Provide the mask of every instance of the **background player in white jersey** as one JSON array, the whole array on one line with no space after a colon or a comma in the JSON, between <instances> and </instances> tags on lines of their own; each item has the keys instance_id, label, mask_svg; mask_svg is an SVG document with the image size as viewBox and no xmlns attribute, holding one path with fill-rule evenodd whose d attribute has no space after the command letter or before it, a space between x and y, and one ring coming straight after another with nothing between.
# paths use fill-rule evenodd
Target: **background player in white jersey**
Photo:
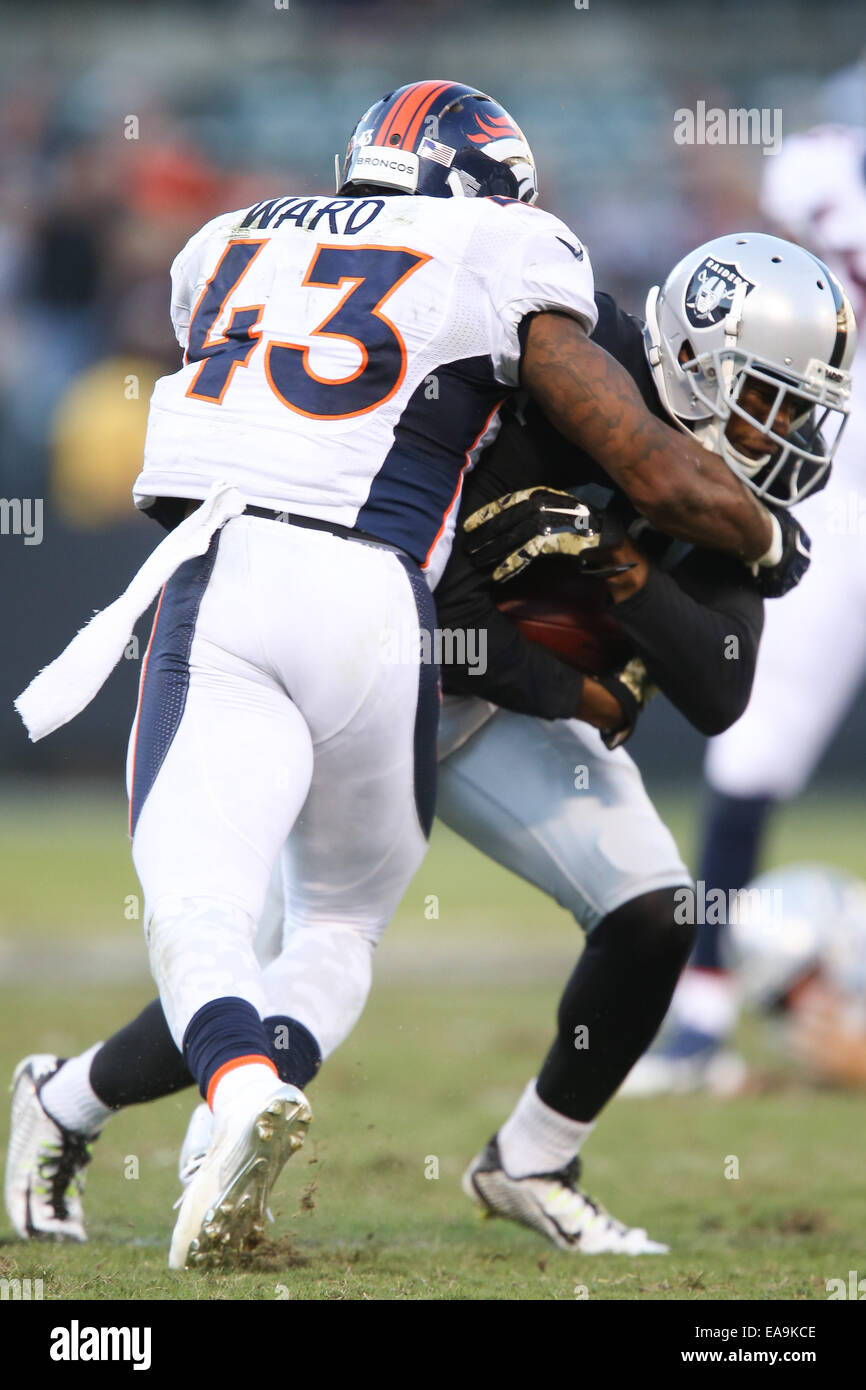
<instances>
[{"instance_id":1,"label":"background player in white jersey","mask_svg":"<svg viewBox=\"0 0 866 1390\"><path fill-rule=\"evenodd\" d=\"M866 660L866 346L862 340L852 367L851 414L836 451L832 475L825 489L799 506L797 513L812 538L812 566L805 581L785 604L773 605L768 613L751 701L742 719L708 746L705 769L709 792L697 876L708 889L737 890L754 875L770 816L776 806L798 795L807 784L863 679ZM778 157L767 161L762 198L765 213L835 270L848 290L858 321L866 311L866 128L824 126L786 139ZM680 984L660 1043L636 1067L623 1093L641 1095L667 1089L686 1090L705 1085L722 1091L738 1084L743 1064L724 1047L737 1018L736 991L726 969L723 949L724 921L700 923L693 959Z\"/></svg>"},{"instance_id":2,"label":"background player in white jersey","mask_svg":"<svg viewBox=\"0 0 866 1390\"><path fill-rule=\"evenodd\" d=\"M732 973L739 1003L765 1019L782 1051L795 1058L800 1073L816 1083L857 1088L866 1087L866 885L860 878L820 864L788 864L754 878L738 895L724 947L724 960Z\"/></svg>"},{"instance_id":3,"label":"background player in white jersey","mask_svg":"<svg viewBox=\"0 0 866 1390\"><path fill-rule=\"evenodd\" d=\"M499 594L462 551L490 533L486 526L461 539L436 593L439 625L448 629L485 630L488 654L486 671L446 666L445 689L480 698L447 699L440 749L444 820L490 856L534 882L570 909L591 940L562 1001L559 1038L547 1060L537 1094L533 1084L500 1134L496 1165L472 1177L494 1209L520 1217L571 1251L641 1254L662 1248L599 1211L576 1187L572 1161L594 1120L660 1021L692 934L672 920L673 892L688 880L672 840L644 792L636 769L611 732L606 748L589 725L614 730L625 712L633 724L638 702L620 682L586 679L545 648L529 642L495 607ZM602 468L567 442L531 407L524 424L512 413L470 484L462 515L521 485L535 484L528 500L575 507L569 493L550 493L550 485L594 487L608 506L596 515L621 544L614 554L635 572L609 578L621 623L651 666L653 678L690 720L706 731L728 724L745 707L761 622L761 586L737 560L676 545L645 528L640 545L623 554L626 524L644 526ZM294 900L289 877L287 903L279 890L258 939L277 1013L294 1015L292 1047L303 1050L315 1038L328 1053L349 1033L369 985L369 960L340 960L340 939L322 962L323 927ZM65 1150L73 1167L83 1159L74 1137L103 1123L114 1107L155 1097L191 1083L156 1002L122 1032L59 1069L41 1090L40 1101L67 1131ZM798 325L813 294L815 315L798 366L830 349L835 336L836 290L815 288L815 259L776 239L752 237L743 269L761 284L744 314L740 353L756 373L769 365L754 358L769 313ZM592 338L627 369L650 411L669 419L647 357L642 325L597 293L598 322ZM48 1232L83 1237L78 1197L70 1196L70 1214L61 1221L20 1196L40 1181L40 1156L10 1153L6 1200L18 1231L27 1230L21 1207ZM725 415L724 443L763 451L766 437L758 428L771 411L758 382L742 381L737 398L744 414ZM499 549L509 552L513 526L531 530L539 518L493 504ZM686 257L688 275L670 277L686 291L708 259L728 256L726 243L718 241ZM793 450L777 492L786 500L801 468L818 466ZM592 1056L573 1049L572 1017L591 1027ZM186 1173L200 1161L202 1125L196 1124L186 1146ZM561 527L545 534L544 544L566 550L575 532ZM724 659L725 636L734 630L741 645L740 661ZM572 780L576 762L586 765L590 786L576 795ZM665 370L674 372L680 344L666 342ZM792 414L784 403L775 426L787 430ZM344 987L356 964L357 997Z\"/></svg>"}]
</instances>

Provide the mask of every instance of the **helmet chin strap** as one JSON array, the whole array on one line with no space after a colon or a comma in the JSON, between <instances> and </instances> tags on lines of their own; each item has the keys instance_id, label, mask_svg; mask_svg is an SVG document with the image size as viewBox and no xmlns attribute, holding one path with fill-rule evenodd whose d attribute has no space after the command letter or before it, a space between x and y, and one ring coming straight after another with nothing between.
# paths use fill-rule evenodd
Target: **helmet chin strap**
<instances>
[{"instance_id":1,"label":"helmet chin strap","mask_svg":"<svg viewBox=\"0 0 866 1390\"><path fill-rule=\"evenodd\" d=\"M719 420L717 426L716 450L749 476L759 471L772 457L771 452L753 460L739 451L727 439L725 433L728 421L723 422ZM725 337L724 346L727 351L736 349L741 328L743 307L749 287L742 279L735 289L729 312L723 323ZM732 400L735 371L733 358L727 358L720 364L724 386L724 396L728 401Z\"/></svg>"},{"instance_id":2,"label":"helmet chin strap","mask_svg":"<svg viewBox=\"0 0 866 1390\"><path fill-rule=\"evenodd\" d=\"M708 426L697 425L693 426L687 425L676 413L671 402L665 377L661 339L657 313L657 303L660 292L660 286L650 288L645 305L645 319L644 338L646 354L660 402L676 428L694 438L709 451L718 452L714 443L705 438L706 431L719 422L713 419Z\"/></svg>"},{"instance_id":3,"label":"helmet chin strap","mask_svg":"<svg viewBox=\"0 0 866 1390\"><path fill-rule=\"evenodd\" d=\"M741 279L735 290L729 311L723 325L725 335L724 346L726 350L736 349L739 336L742 317L743 306L749 286ZM734 374L734 365L732 359L726 359L722 364L722 373L725 396L730 398Z\"/></svg>"},{"instance_id":4,"label":"helmet chin strap","mask_svg":"<svg viewBox=\"0 0 866 1390\"><path fill-rule=\"evenodd\" d=\"M657 313L657 303L660 292L660 286L654 286L649 291L646 299L644 336L646 355L653 377L655 386L662 405L674 424L684 433L694 433L687 428L676 414L669 397L665 376L660 332Z\"/></svg>"}]
</instances>

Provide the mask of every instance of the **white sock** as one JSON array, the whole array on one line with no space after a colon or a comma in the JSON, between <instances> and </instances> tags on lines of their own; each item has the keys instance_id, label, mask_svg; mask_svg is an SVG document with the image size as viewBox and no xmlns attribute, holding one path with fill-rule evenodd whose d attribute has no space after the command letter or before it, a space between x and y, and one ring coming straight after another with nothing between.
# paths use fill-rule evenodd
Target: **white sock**
<instances>
[{"instance_id":1,"label":"white sock","mask_svg":"<svg viewBox=\"0 0 866 1390\"><path fill-rule=\"evenodd\" d=\"M93 1135L98 1133L108 1118L116 1112L102 1102L96 1095L90 1083L90 1071L92 1060L103 1044L99 1042L78 1056L68 1060L60 1069L41 1089L40 1099L44 1109L64 1129L80 1134Z\"/></svg>"},{"instance_id":2,"label":"white sock","mask_svg":"<svg viewBox=\"0 0 866 1390\"><path fill-rule=\"evenodd\" d=\"M536 1174L558 1172L569 1164L578 1152L584 1140L594 1127L594 1122L581 1122L572 1120L551 1108L538 1095L534 1078L527 1086L512 1113L498 1132L499 1149L505 1171L512 1177L518 1178Z\"/></svg>"},{"instance_id":3,"label":"white sock","mask_svg":"<svg viewBox=\"0 0 866 1390\"><path fill-rule=\"evenodd\" d=\"M282 1084L276 1070L262 1062L250 1062L230 1069L219 1080L210 1099L212 1110L216 1119L241 1099L253 1106L260 1101L270 1097Z\"/></svg>"}]
</instances>

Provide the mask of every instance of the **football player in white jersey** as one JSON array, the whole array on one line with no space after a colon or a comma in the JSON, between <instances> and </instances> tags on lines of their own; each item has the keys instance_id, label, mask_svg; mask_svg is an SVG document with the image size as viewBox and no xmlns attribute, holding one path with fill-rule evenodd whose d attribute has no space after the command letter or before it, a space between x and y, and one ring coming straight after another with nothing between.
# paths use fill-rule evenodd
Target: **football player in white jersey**
<instances>
[{"instance_id":1,"label":"football player in white jersey","mask_svg":"<svg viewBox=\"0 0 866 1390\"><path fill-rule=\"evenodd\" d=\"M737 895L722 958L735 979L738 1003L764 1017L772 1025L776 1041L794 1058L813 1082L855 1088L866 1087L866 885L862 880L825 865L787 864L754 878Z\"/></svg>"},{"instance_id":2,"label":"football player in white jersey","mask_svg":"<svg viewBox=\"0 0 866 1390\"><path fill-rule=\"evenodd\" d=\"M866 669L866 344L862 339L852 366L852 411L836 451L832 475L824 490L798 507L798 514L812 538L812 566L804 584L785 602L768 609L751 701L740 721L708 745L705 770L709 791L697 879L726 894L743 886L755 873L766 829L774 808L798 795L808 782L855 695ZM858 320L866 313L866 129L833 125L787 138L778 156L768 162L761 198L766 215L827 262L846 286ZM743 1062L725 1047L737 1019L735 983L724 965L725 921L715 919L699 925L694 956L680 983L660 1043L636 1065L622 1094L640 1096L671 1089L683 1091L704 1087L724 1091L739 1084Z\"/></svg>"},{"instance_id":3,"label":"football player in white jersey","mask_svg":"<svg viewBox=\"0 0 866 1390\"><path fill-rule=\"evenodd\" d=\"M145 607L154 572L169 569L144 667L128 765L134 861L143 886L149 959L172 1036L214 1113L213 1141L181 1203L169 1256L173 1268L213 1263L259 1239L271 1185L311 1119L303 1090L331 1040L278 1013L285 995L280 959L263 971L252 946L272 870L282 852L293 904L323 932L306 936L311 959L292 958L292 984L303 995L304 971L335 994L358 991L354 958L369 955L423 855L434 805L437 679L419 640L435 624L429 588L447 559L464 474L495 429L499 406L522 384L568 438L590 451L647 519L675 536L723 549L758 567L774 592L795 585L809 562L797 524L764 508L721 460L649 414L627 373L588 340L596 319L589 257L568 227L530 205L536 194L532 153L510 116L481 92L446 81L402 87L371 107L352 134L338 198L284 197L217 218L195 236L173 265L172 317L184 354L184 366L155 386L136 503L172 529L118 604L126 621ZM94 693L118 649L98 618L17 702L33 737L52 731ZM18 1079L15 1102L29 1114L44 1076L31 1066ZM418 655L397 665L381 657L384 636ZM73 702L66 677L90 660Z\"/></svg>"}]
</instances>

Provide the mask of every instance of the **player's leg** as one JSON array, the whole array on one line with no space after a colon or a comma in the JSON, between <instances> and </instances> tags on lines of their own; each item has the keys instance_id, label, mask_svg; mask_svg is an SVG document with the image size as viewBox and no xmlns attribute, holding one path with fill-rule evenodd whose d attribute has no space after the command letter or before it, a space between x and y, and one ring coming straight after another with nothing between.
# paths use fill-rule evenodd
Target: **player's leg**
<instances>
[{"instance_id":1,"label":"player's leg","mask_svg":"<svg viewBox=\"0 0 866 1390\"><path fill-rule=\"evenodd\" d=\"M133 846L146 882L146 911L158 973L174 974L165 1009L175 1041L184 1041L183 1017L193 1016L213 990L214 955L201 945L186 969L174 970L173 934L160 923L174 912L177 897L202 897L206 916L213 901L247 918L244 944L232 964L231 975L262 1014L266 1008L260 968L253 956L251 920L260 916L271 867L303 802L307 802L296 826L297 859L309 855L326 902L336 880L346 927L378 934L423 854L434 789L435 668L420 664L418 600L428 605L427 624L432 620L431 597L421 580L415 595L404 566L389 552L295 531L321 558L320 545L329 545L328 562L353 573L320 573L314 595L304 574L304 620L270 636L268 660L279 672L278 693L290 713L303 705L305 734L316 747L314 776L296 784L291 740L282 745L266 714L272 693L263 675L242 709L243 738L220 724L228 704L234 721L235 694L218 685L213 693L189 688L184 716L137 821ZM286 528L243 518L241 525L257 525L256 549L284 541ZM324 651L307 664L299 650L311 633ZM382 634L395 630L394 662L382 659ZM162 806L179 806L176 835L165 827ZM204 799L185 764L196 761ZM184 802L198 798L206 802L193 818ZM353 680L347 685L338 669L351 666ZM227 750L219 764L210 745ZM353 901L349 904L348 877L354 881ZM232 664L250 654L233 651ZM234 949L234 930L228 927L229 949ZM195 744L204 729L204 752ZM284 695L291 686L296 705ZM185 934L197 935L195 922Z\"/></svg>"},{"instance_id":2,"label":"player's leg","mask_svg":"<svg viewBox=\"0 0 866 1390\"><path fill-rule=\"evenodd\" d=\"M439 710L438 673L434 665L418 663L416 634L419 616L407 610L394 615L393 626L411 634L395 645L396 661L385 661L364 705L344 727L315 744L315 775L302 811L283 850L284 910L282 945L263 972L270 1013L292 1017L315 1041L320 1058L327 1058L351 1032L364 1007L370 989L373 951L425 853L433 814L437 770L435 736ZM432 627L436 620L427 588L415 581L414 588L422 625ZM418 696L407 701L405 687L413 687ZM365 826L362 843L357 834L359 824Z\"/></svg>"},{"instance_id":3,"label":"player's leg","mask_svg":"<svg viewBox=\"0 0 866 1390\"><path fill-rule=\"evenodd\" d=\"M142 676L139 706L129 759L133 852L145 892L145 920L153 964L176 1044L197 1050L193 1066L210 1080L220 1067L238 1059L252 1059L243 1071L258 1095L273 1091L276 1077L262 1025L264 994L251 944L254 922L262 907L271 866L306 794L312 765L311 739L304 719L260 658L234 577L238 571L229 529L214 539L206 555L181 566L164 590ZM47 1090L50 1104L59 1103L43 1067L38 1078L25 1070L16 1080L6 1191L15 1174L46 1166L52 1138L41 1131L52 1124L62 1139L60 1168L65 1168L68 1118L44 1108L40 1091ZM87 1057L65 1068L64 1087L84 1093L84 1120L90 1130L104 1118L90 1089ZM29 1212L24 1226L40 1226Z\"/></svg>"},{"instance_id":4,"label":"player's leg","mask_svg":"<svg viewBox=\"0 0 866 1390\"><path fill-rule=\"evenodd\" d=\"M294 852L296 901L314 928L279 963L277 1010L288 995L301 999L329 1051L349 1031L367 996L371 951L425 851L435 788L435 732L438 713L437 672L419 661L419 629L435 622L429 591L418 573L388 553L326 538L336 550L331 559L354 557L363 574L318 588L321 611L310 615L310 629L328 646L327 615L340 614L341 631L331 635L330 651L337 666L348 664L346 652L365 653L361 698L354 691L347 709L334 699L331 668L318 683L306 669L291 672L290 683L311 710L310 722L317 740L316 775ZM174 1043L184 1040L176 1023L173 1041L161 1009L154 1005L95 1053L66 1064L58 1075L53 1100L67 1122L97 1127L115 1107L170 1091L186 1082L185 1064ZM268 1050L280 1074L303 1086L318 1068L322 1051L306 1026L285 1012L269 1013L262 999L257 1008L264 1016L266 1044L257 1035L256 1046ZM230 901L247 892L246 918L251 920L255 901L248 881L234 870L226 880L215 870L211 879ZM218 787L209 786L209 810L216 822L232 824L236 817L220 776ZM283 789L290 764L274 739L268 739L269 755ZM182 766L183 741L171 738L174 765ZM382 661L382 635L390 629L392 657ZM199 831L199 841L216 841L218 824ZM374 593L369 592L370 568L383 568ZM172 781L160 762L161 787L168 796ZM230 774L231 785L243 799L243 779ZM189 872L189 856L175 856L175 866ZM173 854L168 847L160 851L160 873ZM242 970L251 968L246 943L242 943ZM238 858L222 844L224 863ZM199 711L187 692L185 710ZM269 914L282 927L281 907ZM219 730L219 709L208 725ZM213 916L213 897L201 904ZM163 897L177 890L170 879ZM226 976L242 978L236 965ZM250 844L262 839L246 830ZM147 739L136 746L139 758Z\"/></svg>"},{"instance_id":5,"label":"player's leg","mask_svg":"<svg viewBox=\"0 0 866 1390\"><path fill-rule=\"evenodd\" d=\"M11 1128L17 1143L10 1148L6 1166L6 1205L11 1222L21 1238L79 1242L86 1239L82 1201L85 1166L90 1162L92 1146L109 1119L129 1106L146 1103L194 1087L195 1083L169 1029L158 997L108 1039L67 1060L49 1054L29 1056L18 1065L13 1082L13 1108L20 1116ZM262 1020L271 1045L270 1055L283 1082L299 1078L298 1062L306 1054L303 1088L316 1072L320 1059L318 1047L301 1023L278 1013ZM178 1161L183 1183L197 1170L212 1138L212 1116L204 1103L195 1113L196 1122L190 1126ZM271 891L256 941L256 951L263 966L280 950L279 940L275 938L272 908L277 904ZM279 932L282 936L282 872L274 876L279 882Z\"/></svg>"},{"instance_id":6,"label":"player's leg","mask_svg":"<svg viewBox=\"0 0 866 1390\"><path fill-rule=\"evenodd\" d=\"M440 818L482 851L556 898L588 931L588 943L567 986L559 1010L557 1036L536 1082L530 1083L512 1115L470 1169L465 1186L495 1211L523 1220L569 1250L607 1249L633 1253L658 1249L642 1230L631 1231L598 1212L575 1188L574 1160L594 1121L660 1024L691 942L691 930L677 911L676 895L689 881L673 841L645 792L637 768L622 749L610 754L594 731L575 721L553 723L500 712L440 767Z\"/></svg>"},{"instance_id":7,"label":"player's leg","mask_svg":"<svg viewBox=\"0 0 866 1390\"><path fill-rule=\"evenodd\" d=\"M321 1062L351 1032L369 993L373 947L402 895L406 867L395 877L394 868L406 851L413 866L424 852L425 839L412 808L382 789L389 816L376 819L382 842L374 852L375 863L390 859L392 868L369 879L367 863L359 866L369 882L361 897L358 892L358 868L349 857L336 860L329 834L338 820L349 844L353 811L339 766L340 743L321 749L318 773L302 818L273 875L254 944L263 970L269 1010L264 1019L272 1059L282 1079L306 1087ZM156 999L108 1040L65 1062L51 1058L53 1072L39 1093L52 1141L65 1137L68 1162L78 1161L77 1176L106 1120L122 1108L159 1098L195 1084ZM52 1238L84 1239L80 1192L74 1192L75 1216L60 1218L51 1207L29 1212ZM210 1139L210 1126L198 1120L185 1141L179 1165L186 1178L197 1168ZM285 909L284 870L292 880L291 911ZM427 671L428 703L435 699L432 671ZM374 778L387 778L385 758L373 770ZM321 1046L300 1018L306 1018L321 1039ZM28 1236L27 1222L18 1221L19 1235ZM419 778L430 778L432 768L419 768ZM29 1186L22 1171L21 1191ZM400 850L401 836L409 842Z\"/></svg>"},{"instance_id":8,"label":"player's leg","mask_svg":"<svg viewBox=\"0 0 866 1390\"><path fill-rule=\"evenodd\" d=\"M306 1100L298 1086L282 1084L271 1058L264 1026L265 998L253 940L273 864L305 798L312 769L312 743L307 722L269 658L262 569L269 568L272 583L287 585L294 577L290 556L250 559L246 517L225 528L207 556L181 567L164 591L142 680L138 713L130 747L129 775L133 856L144 893L144 918L151 965L171 1033L215 1115L215 1134L208 1163L201 1166L195 1199L181 1207L170 1259L174 1267L221 1252L224 1241L233 1249L258 1235L270 1186L310 1119Z\"/></svg>"},{"instance_id":9,"label":"player's leg","mask_svg":"<svg viewBox=\"0 0 866 1390\"><path fill-rule=\"evenodd\" d=\"M153 1000L133 1019L103 1042L70 1059L56 1059L56 1069L40 1089L41 1102L50 1116L67 1131L91 1141L97 1136L108 1119L124 1108L168 1096L196 1084L169 1030L160 1000ZM273 872L255 940L256 956L263 967L279 952L283 934L284 906L282 868L279 863ZM266 1017L264 1021L269 1038L282 1037L276 1030L290 1021L277 1017ZM272 1058L280 1071L281 1049L272 1050Z\"/></svg>"},{"instance_id":10,"label":"player's leg","mask_svg":"<svg viewBox=\"0 0 866 1390\"><path fill-rule=\"evenodd\" d=\"M439 705L436 667L418 663L418 626L431 627L435 620L428 590L415 576L412 591L398 584L388 627L402 636L389 646L395 660L385 660L354 718L339 730L324 728L315 748L315 770L308 796L282 853L283 891L273 894L272 924L261 926L256 949L268 961L263 972L269 1014L266 1020L273 1060L281 1071L290 1055L299 1053L311 1079L320 1061L330 1055L350 1033L362 1011L370 989L373 951L424 855L432 817L436 776L435 732ZM181 1165L187 1173L195 1167L207 1127L194 1118L185 1141ZM358 826L363 826L363 843L359 843Z\"/></svg>"},{"instance_id":11,"label":"player's leg","mask_svg":"<svg viewBox=\"0 0 866 1390\"><path fill-rule=\"evenodd\" d=\"M373 915L380 931L422 857L426 843L416 804L420 768L434 765L436 670L420 667L418 601L431 602L424 582L388 551L244 517L228 537L228 555L251 575L245 615L246 633L231 643L232 677L238 660L253 662L262 674L273 670L277 689L315 748L314 774L296 797L298 748L266 717L271 705L268 679L256 682L243 711L243 728L222 726L224 687L187 696L186 712L138 818L133 847L145 891L152 963L171 1032L201 1088L213 1102L215 1136L211 1151L184 1196L173 1241L172 1263L181 1262L190 1232L197 1225L200 1252L213 1220L198 1210L216 1167L223 1128L240 1105L251 1114L268 1089L267 1069L275 1073L262 1020L269 1013L264 978L252 950L253 924L260 914L271 868L303 801L315 808L327 782L328 823L316 825L317 871L326 879L338 862L354 876L349 926L364 920L366 880L381 890ZM289 1045L283 1063L297 1085L315 1071L320 1053L300 1021L296 1030L310 1046ZM249 623L249 608L263 613L275 594L292 606L292 622ZM392 626L404 637L397 650L409 653L397 666L382 661L383 632ZM170 836L159 811L181 805L181 845ZM193 792L193 807L183 803L193 785L184 764L196 759L197 778L208 786L205 799ZM207 590L196 634L209 641L208 619L217 615ZM212 769L216 749L229 746L228 768ZM223 594L218 616L224 624L234 596ZM306 844L311 816L306 810L297 835ZM433 809L425 787L424 816ZM204 753L196 741L206 729ZM250 1094L253 1079L262 1097Z\"/></svg>"},{"instance_id":12,"label":"player's leg","mask_svg":"<svg viewBox=\"0 0 866 1390\"><path fill-rule=\"evenodd\" d=\"M23 1058L13 1077L12 1121L5 1173L5 1202L10 1220L21 1239L86 1240L82 1202L85 1168L91 1158L91 1147L110 1118L128 1105L148 1102L195 1084L170 1033L158 998L117 1033L68 1060L47 1053Z\"/></svg>"},{"instance_id":13,"label":"player's leg","mask_svg":"<svg viewBox=\"0 0 866 1390\"><path fill-rule=\"evenodd\" d=\"M738 1011L737 993L726 966L724 953L726 925L713 914L697 924L695 948L688 966L678 982L667 1023L654 1047L636 1064L623 1089L623 1096L642 1097L672 1090L680 1092L703 1088L721 1096L739 1091L745 1078L745 1062L725 1045L735 1029ZM729 888L740 888L753 877L765 826L777 801L768 795L733 797L709 790L704 815L704 841L696 877L703 888L699 900L714 902L715 889L723 889L727 903Z\"/></svg>"}]
</instances>

